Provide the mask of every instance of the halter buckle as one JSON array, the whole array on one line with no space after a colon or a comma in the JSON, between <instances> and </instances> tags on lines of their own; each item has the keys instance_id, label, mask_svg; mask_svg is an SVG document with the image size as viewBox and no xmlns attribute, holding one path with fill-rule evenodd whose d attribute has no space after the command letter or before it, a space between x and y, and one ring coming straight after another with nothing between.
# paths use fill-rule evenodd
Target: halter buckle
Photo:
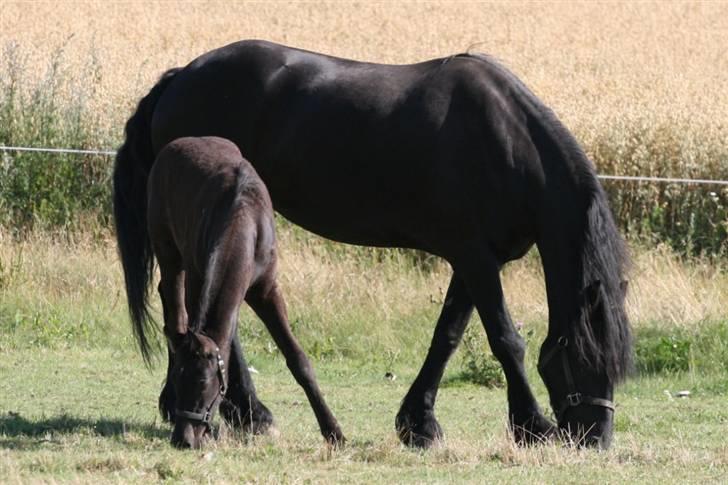
<instances>
[{"instance_id":1,"label":"halter buckle","mask_svg":"<svg viewBox=\"0 0 728 485\"><path fill-rule=\"evenodd\" d=\"M574 407L578 406L583 402L582 399L582 394L578 392L570 394L569 393L566 397L566 401L568 402L569 406Z\"/></svg>"}]
</instances>

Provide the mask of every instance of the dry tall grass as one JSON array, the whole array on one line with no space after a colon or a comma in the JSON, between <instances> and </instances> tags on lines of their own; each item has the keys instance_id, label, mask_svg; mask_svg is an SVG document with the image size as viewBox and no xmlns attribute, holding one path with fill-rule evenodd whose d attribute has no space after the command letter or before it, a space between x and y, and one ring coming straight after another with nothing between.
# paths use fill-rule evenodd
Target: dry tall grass
<instances>
[{"instance_id":1,"label":"dry tall grass","mask_svg":"<svg viewBox=\"0 0 728 485\"><path fill-rule=\"evenodd\" d=\"M0 81L0 105L9 85L17 86L19 96L51 90L57 106L84 104L82 124L93 139L79 141L85 145L112 146L119 143L124 121L138 98L146 92L162 70L186 63L204 51L244 38L261 38L340 56L388 63L407 63L472 49L491 53L516 72L564 120L582 142L602 173L697 177L728 179L728 38L728 4L723 2L577 3L373 2L184 2L3 2L0 18L0 45L4 50L4 67ZM728 189L656 185L632 186L610 181L615 209L625 229L639 233L655 233L682 249L725 253L728 230ZM22 130L16 124L44 126L48 122L42 114L30 119L23 112L10 115L0 128L0 136L10 140ZM21 142L56 142L46 133L41 141L32 135Z\"/></svg>"},{"instance_id":2,"label":"dry tall grass","mask_svg":"<svg viewBox=\"0 0 728 485\"><path fill-rule=\"evenodd\" d=\"M371 351L381 358L411 357L427 348L449 279L451 269L444 263L436 263L432 270L422 271L405 258L386 253L383 263L349 251L331 257L322 240L310 239L304 244L292 240L297 236L285 228L280 234L281 260L279 277L289 309L292 325L307 349L318 355L352 356L361 357ZM30 343L26 339L45 339L36 343L53 345L106 344L110 340L123 339L121 346L131 346L121 274L115 246L111 237L104 242L82 239L71 242L39 235L20 241L0 235L0 320L9 332L4 337L10 345ZM701 322L712 323L726 320L725 299L728 292L728 272L726 268L693 260L687 264L665 247L636 250L635 269L631 277L628 310L634 326L662 327L668 333L670 329L697 330ZM548 318L542 270L537 257L533 255L508 265L503 274L504 291L514 320L524 323L526 329L537 329L541 334ZM249 311L243 315L243 336L258 343L269 342L264 329Z\"/></svg>"},{"instance_id":3,"label":"dry tall grass","mask_svg":"<svg viewBox=\"0 0 728 485\"><path fill-rule=\"evenodd\" d=\"M473 49L494 54L521 76L591 147L598 138L617 136L636 127L658 134L678 123L688 164L695 164L702 148L695 141L709 139L725 149L727 141L728 92L725 88L728 69L728 4L723 2L555 3L394 2L390 3L210 2L92 2L4 2L0 26L0 44L6 48L15 44L27 69L25 82L37 82L62 49L62 69L82 82L93 81L97 86L94 95L99 117L117 131L137 98L146 92L159 73L170 66L183 65L204 51L244 38L263 38L344 57L390 63L406 63ZM93 78L89 79L89 65L93 65ZM690 166L697 173L705 168Z\"/></svg>"}]
</instances>

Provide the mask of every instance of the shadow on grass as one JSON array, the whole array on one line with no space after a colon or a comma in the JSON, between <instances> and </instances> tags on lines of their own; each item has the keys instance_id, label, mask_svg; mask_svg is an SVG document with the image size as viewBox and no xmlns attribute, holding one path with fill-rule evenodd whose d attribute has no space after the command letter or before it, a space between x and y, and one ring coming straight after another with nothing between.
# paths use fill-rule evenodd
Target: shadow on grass
<instances>
[{"instance_id":1,"label":"shadow on grass","mask_svg":"<svg viewBox=\"0 0 728 485\"><path fill-rule=\"evenodd\" d=\"M0 417L0 448L9 449L33 449L48 443L58 442L58 435L83 434L123 440L130 434L138 435L146 439L168 439L170 430L165 426L160 426L127 422L113 419L92 419L75 417L64 414L50 418L30 419L24 417L19 414L11 412Z\"/></svg>"}]
</instances>

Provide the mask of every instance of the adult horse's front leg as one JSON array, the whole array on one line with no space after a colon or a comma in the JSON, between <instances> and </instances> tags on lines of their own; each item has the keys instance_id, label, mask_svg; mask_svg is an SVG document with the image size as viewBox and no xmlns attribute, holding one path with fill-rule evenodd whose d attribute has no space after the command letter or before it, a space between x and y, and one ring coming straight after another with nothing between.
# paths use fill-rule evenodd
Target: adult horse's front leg
<instances>
[{"instance_id":1,"label":"adult horse's front leg","mask_svg":"<svg viewBox=\"0 0 728 485\"><path fill-rule=\"evenodd\" d=\"M492 352L501 364L507 381L507 392L509 407L509 422L516 441L520 444L530 444L542 441L553 433L554 426L542 413L533 394L527 379L524 364L525 342L513 325L505 303L499 272L500 268L495 258L487 252L473 257L461 258L456 267L464 281L481 317Z\"/></svg>"},{"instance_id":2,"label":"adult horse's front leg","mask_svg":"<svg viewBox=\"0 0 728 485\"><path fill-rule=\"evenodd\" d=\"M453 274L427 356L419 373L405 397L395 420L395 424L400 440L409 446L428 447L436 440L443 437L442 429L435 417L434 408L438 387L448 361L458 345L472 313L473 303L462 280L457 275Z\"/></svg>"},{"instance_id":3,"label":"adult horse's front leg","mask_svg":"<svg viewBox=\"0 0 728 485\"><path fill-rule=\"evenodd\" d=\"M228 423L235 427L239 427L255 434L266 433L273 424L273 415L269 410L257 397L255 387L246 362L243 355L236 325L233 333L229 363L229 386L226 398L221 404L220 409L221 414Z\"/></svg>"}]
</instances>

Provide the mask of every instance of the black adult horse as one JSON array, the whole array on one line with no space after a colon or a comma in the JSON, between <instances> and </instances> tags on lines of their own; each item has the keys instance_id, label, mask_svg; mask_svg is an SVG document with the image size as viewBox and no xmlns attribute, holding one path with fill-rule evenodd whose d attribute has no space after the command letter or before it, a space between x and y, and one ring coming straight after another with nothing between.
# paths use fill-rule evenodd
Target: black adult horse
<instances>
[{"instance_id":1,"label":"black adult horse","mask_svg":"<svg viewBox=\"0 0 728 485\"><path fill-rule=\"evenodd\" d=\"M514 75L487 56L466 54L409 65L383 65L350 61L261 41L242 41L207 53L182 68L168 71L139 104L126 126L126 140L116 157L114 208L121 254L125 271L151 271L151 253L145 228L146 179L156 152L173 138L190 135L217 135L234 140L268 186L275 209L292 221L324 237L353 244L420 249L447 259L454 271L426 361L404 400L395 421L399 436L408 445L427 446L443 434L434 414L435 397L446 363L457 346L475 305L484 323L491 349L502 364L508 384L509 419L517 441L535 441L554 432L551 422L544 417L531 391L524 368L524 345L506 308L498 270L507 262L522 257L535 242L544 265L549 311L549 332L541 348L540 371L561 429L586 433L586 443L608 447L613 429L613 388L625 375L631 364L631 334L624 308L623 275L629 260L593 166L568 130ZM264 428L272 417L258 399L243 365L234 377L236 412L250 426ZM144 290L127 280L130 296ZM146 355L148 342L140 338L141 349Z\"/></svg>"},{"instance_id":2,"label":"black adult horse","mask_svg":"<svg viewBox=\"0 0 728 485\"><path fill-rule=\"evenodd\" d=\"M332 444L340 444L345 440L335 418L327 406L317 385L311 365L290 330L284 301L276 282L277 255L272 204L265 186L254 169L241 155L235 143L216 137L184 137L172 141L161 150L149 174L147 217L149 240L160 269L159 293L163 304L164 332L168 339L170 352L167 384L160 403L165 413L174 409L167 417L175 422L171 443L179 447L199 448L209 432L212 418L226 394L228 383L227 368L237 369L235 378L239 379L241 364L233 354L240 354L237 332L238 314L243 298L263 321L270 332L298 383L303 387L319 423L322 435ZM136 287L147 288L152 281L149 273L142 271L124 274ZM145 316L147 299L133 300L130 295L129 304L133 314ZM147 320L135 321L138 336L143 339Z\"/></svg>"}]
</instances>

